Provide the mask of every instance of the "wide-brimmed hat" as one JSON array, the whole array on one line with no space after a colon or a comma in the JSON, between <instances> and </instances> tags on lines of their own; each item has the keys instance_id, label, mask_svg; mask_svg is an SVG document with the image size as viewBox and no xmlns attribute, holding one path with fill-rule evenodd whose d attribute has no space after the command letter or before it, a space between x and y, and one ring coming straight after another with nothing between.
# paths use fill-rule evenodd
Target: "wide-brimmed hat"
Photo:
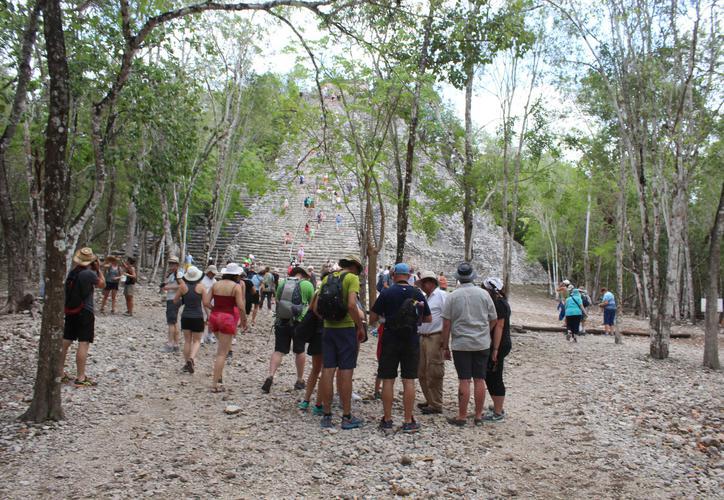
<instances>
[{"instance_id":1,"label":"wide-brimmed hat","mask_svg":"<svg viewBox=\"0 0 724 500\"><path fill-rule=\"evenodd\" d=\"M198 281L204 276L201 270L195 266L190 266L186 271L184 277L188 282L193 282Z\"/></svg>"},{"instance_id":2,"label":"wide-brimmed hat","mask_svg":"<svg viewBox=\"0 0 724 500\"><path fill-rule=\"evenodd\" d=\"M393 274L397 275L410 275L410 268L408 264L404 263L397 263L394 268Z\"/></svg>"},{"instance_id":3,"label":"wide-brimmed hat","mask_svg":"<svg viewBox=\"0 0 724 500\"><path fill-rule=\"evenodd\" d=\"M301 273L302 274L306 277L309 278L309 274L304 268L300 266L297 266L292 268L290 274L289 272L289 276L294 276Z\"/></svg>"},{"instance_id":4,"label":"wide-brimmed hat","mask_svg":"<svg viewBox=\"0 0 724 500\"><path fill-rule=\"evenodd\" d=\"M168 258L168 263L171 264L176 263L174 264L179 264L179 258L176 256L172 256Z\"/></svg>"},{"instance_id":5,"label":"wide-brimmed hat","mask_svg":"<svg viewBox=\"0 0 724 500\"><path fill-rule=\"evenodd\" d=\"M431 271L425 270L420 273L419 281L423 281L427 279L433 280L436 284L436 285L440 285L437 277L433 271Z\"/></svg>"},{"instance_id":6,"label":"wide-brimmed hat","mask_svg":"<svg viewBox=\"0 0 724 500\"><path fill-rule=\"evenodd\" d=\"M85 267L89 265L96 260L97 260L97 256L93 253L92 249L88 247L84 247L75 252L72 260L77 265Z\"/></svg>"},{"instance_id":7,"label":"wide-brimmed hat","mask_svg":"<svg viewBox=\"0 0 724 500\"><path fill-rule=\"evenodd\" d=\"M216 266L212 264L206 267L204 274L208 274L210 272L214 274L215 275L219 274L219 272Z\"/></svg>"},{"instance_id":8,"label":"wide-brimmed hat","mask_svg":"<svg viewBox=\"0 0 724 500\"><path fill-rule=\"evenodd\" d=\"M471 264L467 262L461 262L458 266L454 276L456 280L462 283L470 282L474 281L477 277L477 275L473 268Z\"/></svg>"},{"instance_id":9,"label":"wide-brimmed hat","mask_svg":"<svg viewBox=\"0 0 724 500\"><path fill-rule=\"evenodd\" d=\"M311 266L311 265L307 267L307 271L312 272L314 271L314 266Z\"/></svg>"},{"instance_id":10,"label":"wide-brimmed hat","mask_svg":"<svg viewBox=\"0 0 724 500\"><path fill-rule=\"evenodd\" d=\"M241 275L243 272L243 270L239 264L235 263L229 263L221 270L221 274L224 275Z\"/></svg>"},{"instance_id":11,"label":"wide-brimmed hat","mask_svg":"<svg viewBox=\"0 0 724 500\"><path fill-rule=\"evenodd\" d=\"M118 262L118 258L116 256L112 255L108 255L104 257L103 262L106 263L116 263Z\"/></svg>"},{"instance_id":12,"label":"wide-brimmed hat","mask_svg":"<svg viewBox=\"0 0 724 500\"><path fill-rule=\"evenodd\" d=\"M344 257L339 260L339 266L343 268L347 267L351 264L357 265L361 272L364 268L360 258L358 256L350 254Z\"/></svg>"},{"instance_id":13,"label":"wide-brimmed hat","mask_svg":"<svg viewBox=\"0 0 724 500\"><path fill-rule=\"evenodd\" d=\"M499 291L503 290L503 283L501 279L497 277L487 277L483 282L484 287L490 290Z\"/></svg>"}]
</instances>

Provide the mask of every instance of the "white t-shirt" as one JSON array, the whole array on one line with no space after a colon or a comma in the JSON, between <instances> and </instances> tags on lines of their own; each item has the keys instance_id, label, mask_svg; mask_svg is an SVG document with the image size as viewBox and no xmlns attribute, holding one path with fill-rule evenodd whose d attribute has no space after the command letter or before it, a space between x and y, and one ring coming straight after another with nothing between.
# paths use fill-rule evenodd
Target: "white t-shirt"
<instances>
[{"instance_id":1,"label":"white t-shirt","mask_svg":"<svg viewBox=\"0 0 724 500\"><path fill-rule=\"evenodd\" d=\"M183 275L183 271L179 269L176 273L169 273L166 277L165 281L167 289L166 291L167 297L166 295L167 300L173 300L177 291L179 287L178 283L176 281L176 277L178 274L179 280Z\"/></svg>"},{"instance_id":2,"label":"white t-shirt","mask_svg":"<svg viewBox=\"0 0 724 500\"><path fill-rule=\"evenodd\" d=\"M209 291L216 281L214 278L211 278L206 275L205 274L201 281L201 283L204 287L207 292Z\"/></svg>"},{"instance_id":3,"label":"white t-shirt","mask_svg":"<svg viewBox=\"0 0 724 500\"><path fill-rule=\"evenodd\" d=\"M447 294L438 288L436 288L427 298L428 305L430 309L432 318L432 322L428 323L422 323L418 328L418 333L422 335L439 332L441 332L443 323L442 312L445 302Z\"/></svg>"}]
</instances>

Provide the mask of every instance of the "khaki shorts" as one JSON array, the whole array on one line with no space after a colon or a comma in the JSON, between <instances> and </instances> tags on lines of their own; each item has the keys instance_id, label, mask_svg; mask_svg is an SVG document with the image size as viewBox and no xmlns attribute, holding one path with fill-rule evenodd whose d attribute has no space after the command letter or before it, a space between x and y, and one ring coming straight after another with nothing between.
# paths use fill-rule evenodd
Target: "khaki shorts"
<instances>
[{"instance_id":1,"label":"khaki shorts","mask_svg":"<svg viewBox=\"0 0 724 500\"><path fill-rule=\"evenodd\" d=\"M124 287L124 291L123 292L125 296L130 296L130 297L134 296L135 288L135 284L129 285L127 283Z\"/></svg>"}]
</instances>

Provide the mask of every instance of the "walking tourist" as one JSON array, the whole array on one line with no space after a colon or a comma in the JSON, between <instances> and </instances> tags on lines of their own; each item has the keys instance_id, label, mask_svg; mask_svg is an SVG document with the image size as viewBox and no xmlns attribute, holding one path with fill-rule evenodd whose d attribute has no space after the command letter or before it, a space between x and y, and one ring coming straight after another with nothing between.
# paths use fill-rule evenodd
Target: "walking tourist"
<instances>
[{"instance_id":1,"label":"walking tourist","mask_svg":"<svg viewBox=\"0 0 724 500\"><path fill-rule=\"evenodd\" d=\"M261 294L261 302L260 307L263 307L265 300L267 304L267 310L271 311L272 303L272 299L276 290L274 276L269 267L267 267L262 271Z\"/></svg>"},{"instance_id":2,"label":"walking tourist","mask_svg":"<svg viewBox=\"0 0 724 500\"><path fill-rule=\"evenodd\" d=\"M573 340L573 342L577 342L577 337L580 332L580 325L585 313L585 309L581 298L580 291L576 288L572 288L569 293L569 295L565 302L565 322L567 331L566 338L568 340Z\"/></svg>"},{"instance_id":3,"label":"walking tourist","mask_svg":"<svg viewBox=\"0 0 724 500\"><path fill-rule=\"evenodd\" d=\"M173 302L177 305L183 304L184 308L181 315L181 327L184 337L184 346L183 351L185 362L182 371L192 374L195 372L195 359L201 344L201 339L204 329L203 297L207 290L202 282L203 274L200 269L192 265L187 270L180 283Z\"/></svg>"},{"instance_id":4,"label":"walking tourist","mask_svg":"<svg viewBox=\"0 0 724 500\"><path fill-rule=\"evenodd\" d=\"M492 332L492 348L485 380L487 389L493 401L493 410L484 414L483 421L499 422L503 420L505 415L503 407L506 394L506 390L503 379L504 358L509 354L512 348L510 333L510 323L511 309L503 290L503 283L501 279L496 277L489 277L484 280L483 287L490 295L494 303L497 316Z\"/></svg>"},{"instance_id":5,"label":"walking tourist","mask_svg":"<svg viewBox=\"0 0 724 500\"><path fill-rule=\"evenodd\" d=\"M273 383L275 373L281 364L284 355L288 354L293 343L297 376L294 386L295 391L306 388L303 380L306 357L304 353L304 341L295 335L295 330L304 317L314 294L314 289L310 282L308 272L301 267L295 267L288 278L281 280L276 291L276 318L274 326L275 338L274 350L270 359L268 375L262 386L262 391L268 394Z\"/></svg>"},{"instance_id":6,"label":"walking tourist","mask_svg":"<svg viewBox=\"0 0 724 500\"><path fill-rule=\"evenodd\" d=\"M323 321L321 317L315 312L318 293L315 293L307 311L296 328L294 342L302 342L308 344L307 349L307 355L311 356L312 360L312 366L306 382L305 393L304 397L298 405L299 410L307 410L310 405L311 397L317 384L323 368L323 353L322 349ZM324 412L320 391L317 390L316 404L314 405L312 413L315 416L322 416ZM323 270L322 279L329 273Z\"/></svg>"},{"instance_id":7,"label":"walking tourist","mask_svg":"<svg viewBox=\"0 0 724 500\"><path fill-rule=\"evenodd\" d=\"M434 272L428 271L423 271L420 277L419 286L425 292L431 315L431 322L420 325L418 329L420 336L420 359L418 371L419 382L426 401L419 406L423 414L441 414L443 399L443 381L445 368L443 354L440 348L440 339L443 323L442 312L447 294L441 290Z\"/></svg>"},{"instance_id":8,"label":"walking tourist","mask_svg":"<svg viewBox=\"0 0 724 500\"><path fill-rule=\"evenodd\" d=\"M204 293L208 292L216 281L216 277L218 274L218 270L216 266L212 264L209 264L206 269L203 277L201 283L204 288ZM202 308L206 330L204 335L202 338L202 344L212 344L216 343L216 337L208 330L208 313L205 308Z\"/></svg>"},{"instance_id":9,"label":"walking tourist","mask_svg":"<svg viewBox=\"0 0 724 500\"><path fill-rule=\"evenodd\" d=\"M245 313L244 284L240 282L242 267L235 263L230 263L221 270L222 278L212 286L211 290L204 294L203 301L204 307L211 311L209 317L209 329L214 333L218 334L217 350L213 365L212 386L212 392L223 392L223 368L239 323L243 330L246 326L247 318Z\"/></svg>"},{"instance_id":10,"label":"walking tourist","mask_svg":"<svg viewBox=\"0 0 724 500\"><path fill-rule=\"evenodd\" d=\"M126 277L124 284L124 292L123 290L127 310L124 314L127 316L133 316L134 301L134 297L137 280L137 272L135 266L136 260L133 256L128 256L123 264L124 274Z\"/></svg>"},{"instance_id":11,"label":"walking tourist","mask_svg":"<svg viewBox=\"0 0 724 500\"><path fill-rule=\"evenodd\" d=\"M603 311L603 322L605 335L612 335L614 327L617 308L616 301L614 295L611 291L604 287L601 290L602 297L599 306Z\"/></svg>"},{"instance_id":12,"label":"walking tourist","mask_svg":"<svg viewBox=\"0 0 724 500\"><path fill-rule=\"evenodd\" d=\"M380 422L380 429L385 430L393 429L392 408L394 393L394 384L399 368L403 386L403 408L404 412L402 432L416 432L421 428L413 416L415 396L415 381L418 375L420 352L418 329L418 323L428 323L432 321L431 313L423 293L417 288L409 285L410 267L404 263L395 264L393 275L394 285L383 290L377 298L371 310L370 323L375 324L381 316L385 318L385 328L378 368L378 376L382 381L382 397L384 414Z\"/></svg>"},{"instance_id":13,"label":"walking tourist","mask_svg":"<svg viewBox=\"0 0 724 500\"><path fill-rule=\"evenodd\" d=\"M111 314L115 314L117 293L122 275L122 271L115 256L107 256L104 261L103 267L104 269L104 277L106 285L103 291L100 313L103 314L109 294L111 297Z\"/></svg>"},{"instance_id":14,"label":"walking tourist","mask_svg":"<svg viewBox=\"0 0 724 500\"><path fill-rule=\"evenodd\" d=\"M472 284L477 276L472 266L464 261L458 267L454 276L460 285L445 300L442 314L443 320L443 330L440 347L448 358L452 349L452 356L458 376L458 413L456 417L447 419L449 423L458 426L466 426L471 380L473 379L475 408L474 421L476 425L482 424L486 371L491 343L490 328L498 318L493 301L488 293Z\"/></svg>"},{"instance_id":15,"label":"walking tourist","mask_svg":"<svg viewBox=\"0 0 724 500\"><path fill-rule=\"evenodd\" d=\"M72 343L77 341L78 345L76 353L76 374L73 383L78 387L90 387L98 384L86 375L86 364L90 345L94 340L94 287L104 288L106 283L103 275L100 270L100 263L90 247L79 249L73 256L74 267L67 276L65 284L64 323L64 330L61 357L61 365L64 370L62 381L67 383L71 377L65 371L65 363L68 351Z\"/></svg>"},{"instance_id":16,"label":"walking tourist","mask_svg":"<svg viewBox=\"0 0 724 500\"><path fill-rule=\"evenodd\" d=\"M163 352L179 352L179 346L178 307L173 300L179 287L178 282L183 278L183 273L179 268L179 261L177 257L171 256L168 261L168 267L166 276L163 284L161 290L166 293L166 321L168 330L167 335L167 342L162 349Z\"/></svg>"},{"instance_id":17,"label":"walking tourist","mask_svg":"<svg viewBox=\"0 0 724 500\"><path fill-rule=\"evenodd\" d=\"M364 421L351 415L351 407L353 371L356 367L359 344L365 338L366 332L357 305L357 299L360 289L359 275L363 269L363 265L358 257L351 255L339 260L340 270L330 273L323 279L316 305L316 311L324 320L323 349L323 369L318 390L321 395L324 411L320 427L327 428L334 427L331 408L333 389L333 381L336 373L337 385L343 412L341 424L342 429L352 429L360 427Z\"/></svg>"}]
</instances>

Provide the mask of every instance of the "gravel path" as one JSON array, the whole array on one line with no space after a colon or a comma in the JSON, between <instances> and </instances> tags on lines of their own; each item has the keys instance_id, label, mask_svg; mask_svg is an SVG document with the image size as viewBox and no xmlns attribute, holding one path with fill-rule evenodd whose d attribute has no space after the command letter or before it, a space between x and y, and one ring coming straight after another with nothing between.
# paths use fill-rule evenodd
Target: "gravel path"
<instances>
[{"instance_id":1,"label":"gravel path","mask_svg":"<svg viewBox=\"0 0 724 500\"><path fill-rule=\"evenodd\" d=\"M724 434L722 430L724 375L700 368L701 348L696 342L673 341L669 361L648 360L648 339L626 338L624 346L615 346L610 338L586 336L577 344L568 344L560 333L513 334L513 353L506 359L507 421L481 427L452 428L441 416L416 416L423 426L420 434L383 436L376 428L382 403L369 400L375 379L374 341L363 345L354 388L364 399L355 403L354 412L366 420L364 429L321 431L317 418L297 411L292 358L286 358L269 396L260 392L273 342L269 340L270 316L264 316L253 333L239 336L232 364L225 368L226 396L208 392L213 348L202 348L195 375L181 374L181 357L158 352L165 336L162 302L145 290L136 317L98 316L96 341L91 350L89 373L100 382L94 389L62 388L67 421L30 427L13 420L26 408L34 377L38 322L25 315L0 317L0 385L0 498L179 497L388 497L393 496L486 498L504 496L560 498L680 497L721 498L724 487ZM453 365L448 361L445 384L445 414L453 415L456 384ZM512 305L521 316L530 308L551 307L536 297L523 297ZM223 413L228 404L240 405L242 411L234 416ZM394 417L401 424L401 407L395 404Z\"/></svg>"}]
</instances>

